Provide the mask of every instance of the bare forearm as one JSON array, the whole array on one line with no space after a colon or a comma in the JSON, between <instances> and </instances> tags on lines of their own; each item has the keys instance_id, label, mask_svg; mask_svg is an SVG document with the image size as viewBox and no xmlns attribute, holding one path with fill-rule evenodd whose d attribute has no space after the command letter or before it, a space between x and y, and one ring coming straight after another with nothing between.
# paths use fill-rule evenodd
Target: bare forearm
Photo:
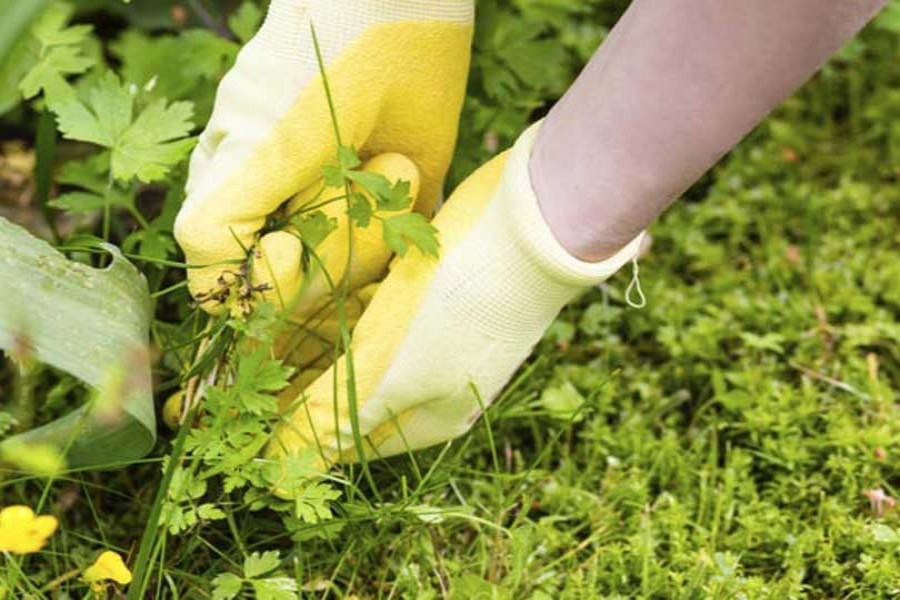
<instances>
[{"instance_id":1,"label":"bare forearm","mask_svg":"<svg viewBox=\"0 0 900 600\"><path fill-rule=\"evenodd\" d=\"M646 226L776 106L807 79L884 5L884 0L635 0L573 87L548 116L532 155L531 176L545 217L565 248L584 260L599 260L618 249Z\"/></svg>"}]
</instances>

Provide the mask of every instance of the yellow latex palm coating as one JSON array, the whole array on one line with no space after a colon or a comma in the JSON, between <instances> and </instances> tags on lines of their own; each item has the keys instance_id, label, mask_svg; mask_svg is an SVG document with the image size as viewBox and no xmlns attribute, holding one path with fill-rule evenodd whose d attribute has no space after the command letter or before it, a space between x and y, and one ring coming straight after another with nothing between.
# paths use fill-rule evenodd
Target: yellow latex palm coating
<instances>
[{"instance_id":1,"label":"yellow latex palm coating","mask_svg":"<svg viewBox=\"0 0 900 600\"><path fill-rule=\"evenodd\" d=\"M441 193L442 184L454 149L470 59L472 26L459 23L426 21L379 24L368 29L327 66L326 73L333 97L343 143L357 148L365 158L387 152L401 153L415 162L422 176L421 192L416 209L429 217ZM195 297L217 289L223 261L245 258L242 247L249 247L267 218L284 200L320 179L322 166L333 163L337 145L322 80L318 76L302 90L297 99L267 136L257 145L237 173L230 173L209 197L196 199L176 223L176 236L190 265L212 265L189 270L189 288ZM204 308L213 312L224 307L204 302Z\"/></svg>"},{"instance_id":2,"label":"yellow latex palm coating","mask_svg":"<svg viewBox=\"0 0 900 600\"><path fill-rule=\"evenodd\" d=\"M354 363L357 367L355 379L355 393L358 403L371 397L393 361L403 342L412 318L421 304L438 270L439 262L420 253L412 253L393 262L389 276L382 284L356 328L351 345ZM268 448L269 458L277 458L305 448L312 448L326 452L321 467L339 460L356 460L356 452L352 450L344 456L330 456L325 448L334 437L335 398L333 388L335 366L332 366L310 385L295 402L292 413L276 432L276 438ZM432 222L438 228L442 255L449 254L475 225L497 189L505 166L507 153L487 163L460 186ZM399 433L398 429L419 409L414 408L377 428L366 437L371 445L365 450L368 456L385 439ZM350 417L345 361L342 357L337 363L337 413L340 423L347 423Z\"/></svg>"}]
</instances>

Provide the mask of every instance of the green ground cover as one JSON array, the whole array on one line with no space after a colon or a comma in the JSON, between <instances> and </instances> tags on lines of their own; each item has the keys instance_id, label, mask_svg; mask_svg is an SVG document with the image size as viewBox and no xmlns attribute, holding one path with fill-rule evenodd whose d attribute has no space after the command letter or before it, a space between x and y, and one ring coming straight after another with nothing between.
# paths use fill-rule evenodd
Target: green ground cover
<instances>
[{"instance_id":1,"label":"green ground cover","mask_svg":"<svg viewBox=\"0 0 900 600\"><path fill-rule=\"evenodd\" d=\"M0 506L25 504L57 516L61 525L42 552L24 557L0 556L0 579L11 598L78 598L90 593L79 574L106 548L120 553L137 578L129 586L109 587L96 595L163 598L662 598L890 598L900 596L900 512L890 506L900 491L900 5L896 4L736 149L653 228L654 246L640 264L646 309L629 309L624 298L629 271L567 308L515 380L470 435L447 446L371 465L371 479L355 468L302 487L297 502L276 502L265 493L267 474L251 459L254 435L268 435L267 415L243 415L227 427L220 418L236 399L225 391L211 400L205 430L163 432L147 460L108 472L62 471L50 478L24 469L5 469L0 484ZM481 2L476 54L453 179L458 180L514 136L562 93L624 3L522 0ZM96 26L73 43L96 64L76 79L79 91L100 82L107 69L140 87L158 73L151 99L194 102L194 122L203 126L217 81L238 45L194 27L173 27L172 11L93 1L72 15L74 22ZM187 377L204 326L183 289L170 227L185 173L180 162L145 186L125 177L120 192L134 201L112 210L106 237L125 248L149 280L155 314L153 333L158 406ZM68 377L41 367L31 376L39 422L81 397ZM34 143L43 95L25 104L16 99L0 124L3 137ZM224 343L246 367L248 388L257 391L285 374L276 363L255 364L238 342ZM61 241L72 246L79 231L101 235L104 219L97 205L70 205L62 217L79 216ZM85 156L84 146L59 142L55 182L88 186L58 167ZM254 9L221 2L233 30L245 37L256 22ZM223 324L222 337L264 336L265 314L243 327ZM8 357L0 372L0 398L11 399L18 380ZM196 59L174 69L172 57L187 52ZM239 473L246 483L229 482L221 472Z\"/></svg>"}]
</instances>

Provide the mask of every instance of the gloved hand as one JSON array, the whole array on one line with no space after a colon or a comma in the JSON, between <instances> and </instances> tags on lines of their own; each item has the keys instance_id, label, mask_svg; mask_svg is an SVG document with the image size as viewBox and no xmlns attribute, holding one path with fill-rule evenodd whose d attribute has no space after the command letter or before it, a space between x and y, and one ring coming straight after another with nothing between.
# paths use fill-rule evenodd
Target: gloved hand
<instances>
[{"instance_id":1,"label":"gloved hand","mask_svg":"<svg viewBox=\"0 0 900 600\"><path fill-rule=\"evenodd\" d=\"M355 374L355 411L349 402L346 359L340 359L302 393L269 449L269 457L279 457L308 448L320 451L322 467L343 460L358 459L352 421L356 420L367 458L383 457L443 442L466 432L504 386L564 306L585 288L602 282L638 255L643 233L608 260L594 264L582 262L564 250L545 223L530 183L528 164L537 126L525 132L512 150L485 165L459 187L433 221L442 243L439 261L416 252L397 259L354 330L351 348ZM332 393L335 368L338 382L337 397Z\"/></svg>"},{"instance_id":2,"label":"gloved hand","mask_svg":"<svg viewBox=\"0 0 900 600\"><path fill-rule=\"evenodd\" d=\"M297 192L314 194L324 166L336 163L337 143L311 32L314 25L334 103L342 144L355 147L364 159L391 151L409 157L421 176L421 192L415 209L430 217L436 204L453 151L469 65L474 13L474 0L273 0L262 30L242 50L234 67L221 82L211 120L191 158L186 201L175 223L175 234L189 264L208 267L189 270L189 288L205 309L216 312L228 302L220 302L238 270L223 261L243 260L269 215ZM299 288L300 264L281 273L280 288ZM296 257L301 243L281 238L280 250Z\"/></svg>"}]
</instances>

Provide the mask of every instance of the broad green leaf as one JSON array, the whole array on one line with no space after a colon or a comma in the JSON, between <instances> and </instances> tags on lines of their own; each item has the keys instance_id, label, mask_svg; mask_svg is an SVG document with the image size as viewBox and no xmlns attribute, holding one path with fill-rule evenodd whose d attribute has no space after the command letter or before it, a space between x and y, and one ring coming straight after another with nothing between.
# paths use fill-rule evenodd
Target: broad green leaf
<instances>
[{"instance_id":1,"label":"broad green leaf","mask_svg":"<svg viewBox=\"0 0 900 600\"><path fill-rule=\"evenodd\" d=\"M213 579L213 600L230 600L238 595L241 591L243 580L239 577L231 573L224 573L217 576Z\"/></svg>"},{"instance_id":2,"label":"broad green leaf","mask_svg":"<svg viewBox=\"0 0 900 600\"><path fill-rule=\"evenodd\" d=\"M121 62L120 73L126 83L136 85L148 100L166 99L170 101L191 100L194 104L197 122L206 122L211 112L217 83L232 64L239 48L236 44L210 31L202 29L185 30L175 35L159 34L149 35L133 29L127 29L117 41L109 45L110 52ZM190 60L173 60L172 57L190 57Z\"/></svg>"},{"instance_id":3,"label":"broad green leaf","mask_svg":"<svg viewBox=\"0 0 900 600\"><path fill-rule=\"evenodd\" d=\"M57 171L55 179L57 183L85 188L99 195L105 194L109 184L106 171L110 160L109 153L104 151L93 155L85 159L70 160L62 165Z\"/></svg>"},{"instance_id":4,"label":"broad green leaf","mask_svg":"<svg viewBox=\"0 0 900 600\"><path fill-rule=\"evenodd\" d=\"M43 91L48 103L62 102L75 96L74 88L65 80L68 76L83 73L95 64L95 59L82 53L92 30L89 25L66 26L74 10L71 5L61 2L53 2L39 17L22 43L27 45L28 53L17 57L20 63L27 66L23 71L18 87L25 99L33 98Z\"/></svg>"},{"instance_id":5,"label":"broad green leaf","mask_svg":"<svg viewBox=\"0 0 900 600\"><path fill-rule=\"evenodd\" d=\"M257 600L297 600L297 583L295 579L284 577L276 577L260 580L254 580L252 583Z\"/></svg>"},{"instance_id":6,"label":"broad green leaf","mask_svg":"<svg viewBox=\"0 0 900 600\"><path fill-rule=\"evenodd\" d=\"M77 48L69 46L51 48L42 59L31 68L19 84L19 88L24 98L29 99L35 97L42 91L46 94L51 103L60 102L74 97L74 92L65 80L65 76L83 73L93 64L92 59L82 56Z\"/></svg>"},{"instance_id":7,"label":"broad green leaf","mask_svg":"<svg viewBox=\"0 0 900 600\"><path fill-rule=\"evenodd\" d=\"M104 200L103 196L97 194L86 192L70 192L62 194L48 203L51 207L72 213L85 214L98 211L104 208Z\"/></svg>"},{"instance_id":8,"label":"broad green leaf","mask_svg":"<svg viewBox=\"0 0 900 600\"><path fill-rule=\"evenodd\" d=\"M107 73L90 91L88 105L75 97L51 106L58 118L59 128L65 138L93 143L111 150L111 171L116 179L127 182L135 178L147 184L164 178L173 166L182 160L193 146L194 138L185 138L193 127L192 121L193 105L189 102L177 102L169 105L163 100L155 101L134 117L134 97L126 85L121 84L115 74Z\"/></svg>"},{"instance_id":9,"label":"broad green leaf","mask_svg":"<svg viewBox=\"0 0 900 600\"><path fill-rule=\"evenodd\" d=\"M74 213L85 214L102 210L107 199L112 208L134 209L134 196L114 187L109 191L104 190L100 193L77 191L65 193L47 203L52 207Z\"/></svg>"},{"instance_id":10,"label":"broad green leaf","mask_svg":"<svg viewBox=\"0 0 900 600\"><path fill-rule=\"evenodd\" d=\"M403 257L407 252L411 243L424 254L435 257L439 255L439 243L437 235L438 231L425 217L418 213L405 213L383 219L383 239L394 252Z\"/></svg>"},{"instance_id":11,"label":"broad green leaf","mask_svg":"<svg viewBox=\"0 0 900 600\"><path fill-rule=\"evenodd\" d=\"M391 194L391 183L383 174L374 172L362 171L351 171L346 172L347 178L361 186L378 201L382 198L389 198Z\"/></svg>"},{"instance_id":12,"label":"broad green leaf","mask_svg":"<svg viewBox=\"0 0 900 600\"><path fill-rule=\"evenodd\" d=\"M245 558L243 566L243 570L245 578L255 578L270 572L277 568L280 563L279 553L276 551L268 551L261 554L256 551Z\"/></svg>"},{"instance_id":13,"label":"broad green leaf","mask_svg":"<svg viewBox=\"0 0 900 600\"><path fill-rule=\"evenodd\" d=\"M291 221L296 230L303 242L311 248L315 248L333 232L337 229L337 220L327 216L322 210L317 210L310 213L306 213L294 216Z\"/></svg>"},{"instance_id":14,"label":"broad green leaf","mask_svg":"<svg viewBox=\"0 0 900 600\"><path fill-rule=\"evenodd\" d=\"M112 149L117 139L123 132L131 118L133 99L119 84L114 74L108 72L89 93L91 106L86 105L76 96L50 106L57 116L59 129L65 138L94 144Z\"/></svg>"},{"instance_id":15,"label":"broad green leaf","mask_svg":"<svg viewBox=\"0 0 900 600\"><path fill-rule=\"evenodd\" d=\"M228 25L231 30L243 44L248 42L256 32L262 22L264 16L262 11L255 3L250 0L245 0L240 6L228 19Z\"/></svg>"},{"instance_id":16,"label":"broad green leaf","mask_svg":"<svg viewBox=\"0 0 900 600\"><path fill-rule=\"evenodd\" d=\"M154 446L156 426L152 397L147 335L150 317L149 296L145 279L112 245L102 245L112 256L112 263L106 269L95 269L68 260L49 245L4 219L0 219L0 281L4 281L4 293L0 295L0 348L12 350L73 375L96 391L94 400L57 420L2 442L0 450L14 449L24 444L51 444L59 448L68 448L67 459L72 467L92 467L119 464L143 457Z\"/></svg>"},{"instance_id":17,"label":"broad green leaf","mask_svg":"<svg viewBox=\"0 0 900 600\"><path fill-rule=\"evenodd\" d=\"M30 36L23 36L11 50L6 61L0 60L0 116L16 107L22 99L19 87L21 81L34 65L39 48L39 43Z\"/></svg>"},{"instance_id":18,"label":"broad green leaf","mask_svg":"<svg viewBox=\"0 0 900 600\"><path fill-rule=\"evenodd\" d=\"M566 381L561 384L547 389L542 393L540 400L541 404L547 411L549 415L555 418L567 421L578 417L580 411L585 401L584 398L571 382Z\"/></svg>"},{"instance_id":19,"label":"broad green leaf","mask_svg":"<svg viewBox=\"0 0 900 600\"><path fill-rule=\"evenodd\" d=\"M356 150L351 146L340 146L338 153L341 168L346 171L352 170L360 166L362 162Z\"/></svg>"},{"instance_id":20,"label":"broad green leaf","mask_svg":"<svg viewBox=\"0 0 900 600\"><path fill-rule=\"evenodd\" d=\"M364 228L369 226L373 212L372 206L365 195L358 193L351 193L349 207L347 212L350 219L357 227Z\"/></svg>"}]
</instances>

